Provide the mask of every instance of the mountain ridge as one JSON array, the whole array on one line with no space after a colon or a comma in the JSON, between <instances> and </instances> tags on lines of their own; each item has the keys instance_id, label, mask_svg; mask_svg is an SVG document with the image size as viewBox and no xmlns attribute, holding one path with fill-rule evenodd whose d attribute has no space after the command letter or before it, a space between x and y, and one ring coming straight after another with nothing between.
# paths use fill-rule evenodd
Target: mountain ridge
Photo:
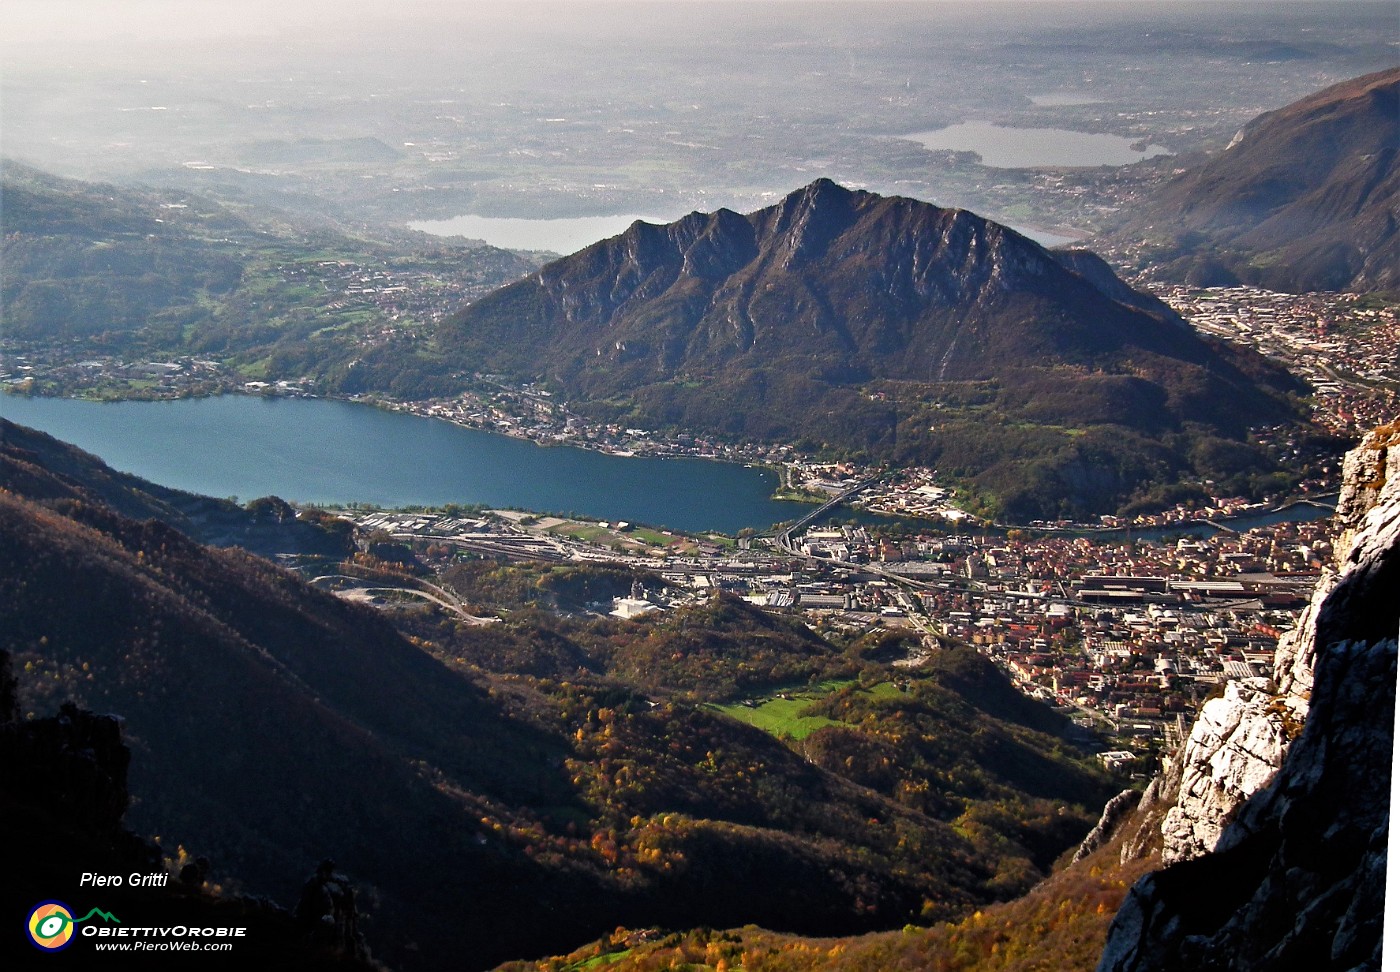
<instances>
[{"instance_id":1,"label":"mountain ridge","mask_svg":"<svg viewBox=\"0 0 1400 972\"><path fill-rule=\"evenodd\" d=\"M1291 421L1293 412L1285 397L1303 387L1258 355L1204 339L1156 299L1136 293L1095 256L1081 252L1053 253L1013 231L968 212L851 189L822 178L755 213L694 213L666 226L640 223L495 292L439 323L432 354L393 364L427 379L415 383L446 395L467 372L489 372L523 381L544 381L581 413L598 420L797 445L803 452L832 451L907 464L938 466L1018 516L1110 512L1141 491L1184 474L1220 479L1216 471L1193 466L1181 441L1215 435L1242 443L1251 426ZM373 372L392 363L369 356L365 365Z\"/></svg>"},{"instance_id":2,"label":"mountain ridge","mask_svg":"<svg viewBox=\"0 0 1400 972\"><path fill-rule=\"evenodd\" d=\"M566 343L588 333L577 333L606 314L610 333L646 340L645 324L666 329L654 340L661 370L682 364L682 351L711 350L721 363L765 340L782 340L786 323L767 307L756 286L774 287L773 275L792 275L802 298L792 309L817 342L857 355L857 372L869 369L858 360L892 350L938 361L930 374L924 361L894 362L887 378L982 378L986 365L959 336L919 333L912 324L889 320L879 302L903 302L918 314L1020 291L1038 294L1055 286L1085 287L1117 304L1127 286L1110 295L1101 275L1093 281L1020 234L966 211L846 189L820 178L775 205L746 216L722 209L712 214L694 213L664 227L637 221L622 234L549 265L524 281L496 292L454 318L465 325L481 321L492 303L530 288L531 282L556 303L565 323L552 329L549 338ZM815 267L857 280L871 295L839 309L822 300L822 286L800 275ZM1081 323L1080 334L1105 349L1123 340L1123 334ZM592 349L614 366L637 360L638 352L598 346ZM1131 337L1149 345L1156 341L1147 322L1128 317L1139 326ZM1177 338L1191 334L1177 317L1158 304L1162 319L1178 326ZM1049 317L1038 322L1047 330L1071 328L1072 322ZM1172 349L1204 359L1204 350L1186 341ZM869 266L870 250L882 246L881 265ZM1043 351L1054 336L1031 332ZM706 280L721 284L709 295L700 286ZM527 321L527 326L551 325L553 321ZM472 339L464 326L456 336ZM651 306L659 299L672 306Z\"/></svg>"},{"instance_id":3,"label":"mountain ridge","mask_svg":"<svg viewBox=\"0 0 1400 972\"><path fill-rule=\"evenodd\" d=\"M1284 291L1331 290L1394 290L1400 281L1400 222L1395 213L1400 194L1400 66L1345 81L1249 121L1223 152L1169 181L1106 238L1113 246L1136 249L1146 240L1140 258L1164 265L1166 275L1205 285L1245 282Z\"/></svg>"}]
</instances>

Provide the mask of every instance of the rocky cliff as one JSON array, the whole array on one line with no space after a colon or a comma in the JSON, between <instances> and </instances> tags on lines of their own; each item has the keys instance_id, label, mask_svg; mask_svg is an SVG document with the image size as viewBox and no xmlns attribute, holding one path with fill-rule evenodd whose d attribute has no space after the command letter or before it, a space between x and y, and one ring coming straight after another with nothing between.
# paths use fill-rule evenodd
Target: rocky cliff
<instances>
[{"instance_id":1,"label":"rocky cliff","mask_svg":"<svg viewBox=\"0 0 1400 972\"><path fill-rule=\"evenodd\" d=\"M1198 857L1215 849L1228 823L1239 806L1269 783L1281 764L1288 738L1281 716L1285 708L1265 678L1229 681L1224 696L1207 702L1179 756L1181 778L1177 788L1176 805L1169 808L1162 824L1162 861L1165 865Z\"/></svg>"},{"instance_id":2,"label":"rocky cliff","mask_svg":"<svg viewBox=\"0 0 1400 972\"><path fill-rule=\"evenodd\" d=\"M1393 740L1397 633L1400 628L1400 423L1378 429L1347 459L1338 513L1340 532L1336 567L1323 577L1296 630L1280 641L1274 681L1256 679L1230 685L1223 697L1208 703L1176 761L1150 788L1143 804L1168 806L1161 827L1163 868L1135 885L1110 929L1100 972L1140 972L1170 969L1379 968ZM1138 834L1129 853L1142 853L1153 841Z\"/></svg>"}]
</instances>

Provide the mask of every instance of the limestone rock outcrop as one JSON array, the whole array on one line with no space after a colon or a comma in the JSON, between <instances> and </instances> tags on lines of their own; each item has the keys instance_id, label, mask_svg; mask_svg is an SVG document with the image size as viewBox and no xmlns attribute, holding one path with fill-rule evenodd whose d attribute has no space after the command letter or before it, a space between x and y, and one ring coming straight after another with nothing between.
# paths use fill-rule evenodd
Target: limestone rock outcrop
<instances>
[{"instance_id":1,"label":"limestone rock outcrop","mask_svg":"<svg viewBox=\"0 0 1400 972\"><path fill-rule=\"evenodd\" d=\"M1070 863L1076 863L1088 857L1108 843L1124 820L1133 813L1139 802L1139 795L1136 791L1130 789L1122 791L1106 804L1099 820L1089 834L1084 838Z\"/></svg>"},{"instance_id":2,"label":"limestone rock outcrop","mask_svg":"<svg viewBox=\"0 0 1400 972\"><path fill-rule=\"evenodd\" d=\"M1168 810L1161 827L1163 840L1162 861L1167 865L1215 850L1226 825L1240 805L1269 783L1282 764L1289 737L1280 711L1284 706L1274 697L1268 680L1256 678L1228 682L1224 696L1206 702L1180 755L1182 771L1175 805Z\"/></svg>"},{"instance_id":3,"label":"limestone rock outcrop","mask_svg":"<svg viewBox=\"0 0 1400 972\"><path fill-rule=\"evenodd\" d=\"M1397 641L1400 624L1400 424L1377 429L1347 460L1338 513L1337 571L1323 578L1295 633L1280 643L1275 684L1239 684L1207 707L1174 769L1177 799L1162 828L1165 867L1135 884L1111 926L1099 972L1143 972L1172 969L1214 970L1379 969L1394 732ZM1271 752L1298 731L1275 775L1262 784ZM1171 779L1157 782L1148 799L1171 800Z\"/></svg>"}]
</instances>

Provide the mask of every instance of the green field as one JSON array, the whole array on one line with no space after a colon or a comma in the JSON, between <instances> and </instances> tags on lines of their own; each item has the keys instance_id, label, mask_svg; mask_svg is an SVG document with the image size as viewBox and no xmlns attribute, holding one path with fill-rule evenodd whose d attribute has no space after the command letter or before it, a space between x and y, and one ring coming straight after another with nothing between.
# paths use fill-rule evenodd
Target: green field
<instances>
[{"instance_id":1,"label":"green field","mask_svg":"<svg viewBox=\"0 0 1400 972\"><path fill-rule=\"evenodd\" d=\"M851 684L852 680L834 680L798 690L780 692L774 696L725 705L712 705L708 707L781 738L803 739L819 729L828 726L841 725L838 721L822 716L811 716L803 714L812 704ZM892 683L884 682L860 691L879 697L892 697L899 695L899 689Z\"/></svg>"},{"instance_id":2,"label":"green field","mask_svg":"<svg viewBox=\"0 0 1400 972\"><path fill-rule=\"evenodd\" d=\"M570 521L550 528L548 532L553 534L567 536L585 542L593 543L605 538L610 538L614 536L613 532L608 528L574 521Z\"/></svg>"}]
</instances>

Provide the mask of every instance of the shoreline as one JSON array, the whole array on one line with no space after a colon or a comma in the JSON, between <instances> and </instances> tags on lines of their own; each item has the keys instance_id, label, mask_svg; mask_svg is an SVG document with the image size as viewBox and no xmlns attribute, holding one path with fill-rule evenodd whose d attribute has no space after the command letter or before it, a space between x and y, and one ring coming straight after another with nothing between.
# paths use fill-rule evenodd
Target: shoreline
<instances>
[{"instance_id":1,"label":"shoreline","mask_svg":"<svg viewBox=\"0 0 1400 972\"><path fill-rule=\"evenodd\" d=\"M28 397L105 403L174 401L187 398L214 398L224 395L270 399L315 399L367 406L427 419L439 419L457 427L527 442L541 448L570 447L618 457L685 458L739 465L773 472L779 484L768 496L772 500L818 507L831 498L791 487L791 471L801 466L801 461L776 461L770 456L750 453L740 447L728 447L730 455L714 454L676 445L665 440L639 439L636 444L646 448L626 448L573 435L532 435L514 423L493 424L465 421L460 417L440 412L446 409L441 402L411 403L373 395L317 394L299 390L261 392L226 388L207 394L150 397L96 398L28 393L6 390L6 394ZM1311 496L1293 496L1269 508L1253 508L1223 516L1177 519L1146 523L1107 526L1091 523L1051 526L997 522L967 527L1000 531L1021 530L1044 535L1072 535L1103 538L1132 532L1189 531L1203 527L1230 532L1229 523L1279 514L1302 505L1325 511L1335 508L1336 491ZM944 517L924 516L917 513L875 510L865 501L858 505L874 514L892 519L918 520L956 529L959 524Z\"/></svg>"}]
</instances>

